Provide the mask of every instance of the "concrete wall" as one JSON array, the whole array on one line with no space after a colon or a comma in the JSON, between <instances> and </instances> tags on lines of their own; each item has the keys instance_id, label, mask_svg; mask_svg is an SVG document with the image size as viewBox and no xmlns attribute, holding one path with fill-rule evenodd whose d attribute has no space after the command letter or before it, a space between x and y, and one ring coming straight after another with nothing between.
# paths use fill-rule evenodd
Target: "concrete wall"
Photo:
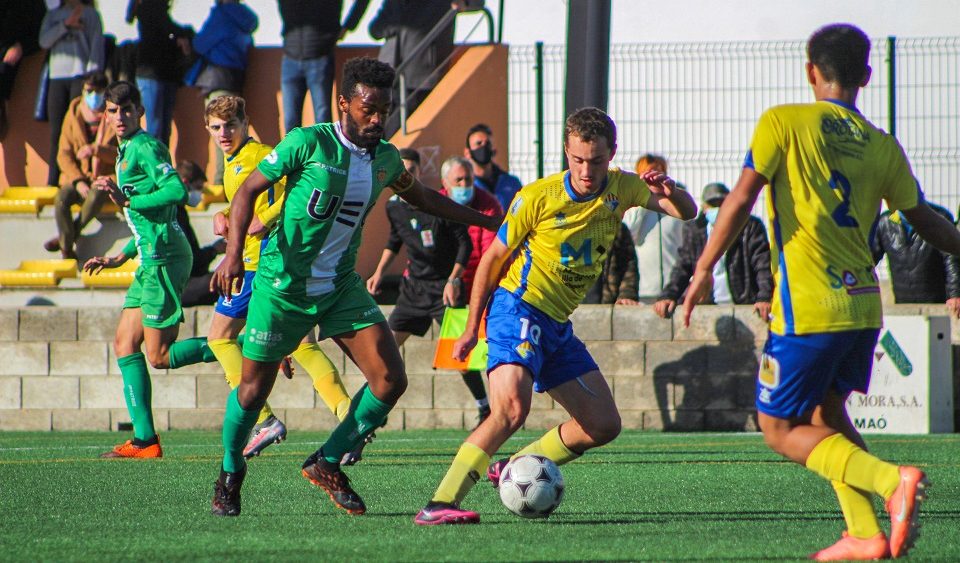
<instances>
[{"instance_id":1,"label":"concrete wall","mask_svg":"<svg viewBox=\"0 0 960 563\"><path fill-rule=\"evenodd\" d=\"M747 307L705 306L697 310L695 326L684 330L678 320L660 320L649 307L581 306L573 318L576 332L583 338L605 374L619 406L626 428L662 430L756 430L753 401L754 379L766 329ZM0 308L0 430L107 430L129 420L122 397L120 377L111 344L119 312L115 307ZM440 428L472 428L477 410L456 372L432 371L431 364L436 342L430 336L410 339L402 349L409 376L409 388L388 421L391 429ZM153 370L154 412L158 429L218 428L222 423L223 407L228 389L217 362L172 370ZM312 389L310 379L299 366L293 380L279 379L269 400L276 411L294 431L329 429L336 422ZM547 395L536 394L527 428L549 428L567 417ZM321 344L342 372L349 392L356 391L364 381L356 368L331 341ZM212 313L210 308L189 309L181 338L205 333ZM889 307L888 314L943 314L943 305ZM952 342L960 342L960 323L953 322ZM960 388L954 373L954 394Z\"/></svg>"}]
</instances>

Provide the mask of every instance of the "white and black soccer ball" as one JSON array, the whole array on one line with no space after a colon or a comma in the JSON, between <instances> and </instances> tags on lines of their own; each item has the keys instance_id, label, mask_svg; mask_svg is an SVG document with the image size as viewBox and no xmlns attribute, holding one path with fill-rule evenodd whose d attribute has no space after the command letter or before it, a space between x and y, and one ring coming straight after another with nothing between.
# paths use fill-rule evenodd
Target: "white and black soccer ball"
<instances>
[{"instance_id":1,"label":"white and black soccer ball","mask_svg":"<svg viewBox=\"0 0 960 563\"><path fill-rule=\"evenodd\" d=\"M498 487L501 501L508 510L519 516L532 519L548 517L561 503L564 493L564 481L559 469L555 463L549 459L538 455L522 455L510 461L503 470Z\"/></svg>"}]
</instances>

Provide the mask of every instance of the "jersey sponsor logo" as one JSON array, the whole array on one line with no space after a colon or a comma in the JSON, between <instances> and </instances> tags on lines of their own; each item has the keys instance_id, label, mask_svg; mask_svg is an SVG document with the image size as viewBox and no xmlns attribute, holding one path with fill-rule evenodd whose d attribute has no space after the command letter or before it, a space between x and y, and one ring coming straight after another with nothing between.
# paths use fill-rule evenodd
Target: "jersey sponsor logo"
<instances>
[{"instance_id":1,"label":"jersey sponsor logo","mask_svg":"<svg viewBox=\"0 0 960 563\"><path fill-rule=\"evenodd\" d=\"M612 213L619 205L619 199L613 193L608 193L604 199L604 204Z\"/></svg>"},{"instance_id":2,"label":"jersey sponsor logo","mask_svg":"<svg viewBox=\"0 0 960 563\"><path fill-rule=\"evenodd\" d=\"M855 271L847 270L843 270L833 265L828 265L825 270L831 288L839 290L844 289L849 296L872 293L879 293L878 279L873 266L865 266L856 270L860 272L859 278Z\"/></svg>"},{"instance_id":3,"label":"jersey sponsor logo","mask_svg":"<svg viewBox=\"0 0 960 563\"><path fill-rule=\"evenodd\" d=\"M273 165L277 164L278 160L278 155L276 151L277 150L272 150L265 158L265 159L269 164Z\"/></svg>"},{"instance_id":4,"label":"jersey sponsor logo","mask_svg":"<svg viewBox=\"0 0 960 563\"><path fill-rule=\"evenodd\" d=\"M870 140L869 133L859 126L855 120L851 118L835 118L828 116L821 117L821 131L826 135L830 135L836 137L842 142L853 142L859 144L867 144Z\"/></svg>"},{"instance_id":5,"label":"jersey sponsor logo","mask_svg":"<svg viewBox=\"0 0 960 563\"><path fill-rule=\"evenodd\" d=\"M567 267L570 263L581 259L585 265L590 265L593 263L592 258L592 239L588 238L583 241L578 250L566 242L561 243L561 264Z\"/></svg>"},{"instance_id":6,"label":"jersey sponsor logo","mask_svg":"<svg viewBox=\"0 0 960 563\"><path fill-rule=\"evenodd\" d=\"M517 214L523 203L523 198L518 195L514 200L513 204L512 204L510 209L510 213L515 216Z\"/></svg>"},{"instance_id":7,"label":"jersey sponsor logo","mask_svg":"<svg viewBox=\"0 0 960 563\"><path fill-rule=\"evenodd\" d=\"M566 215L562 212L557 212L555 216L555 226L559 227L563 226L567 224L567 219Z\"/></svg>"},{"instance_id":8,"label":"jersey sponsor logo","mask_svg":"<svg viewBox=\"0 0 960 563\"><path fill-rule=\"evenodd\" d=\"M774 389L778 387L780 382L780 366L777 359L765 353L761 357L758 375L758 381L760 385L768 389Z\"/></svg>"},{"instance_id":9,"label":"jersey sponsor logo","mask_svg":"<svg viewBox=\"0 0 960 563\"><path fill-rule=\"evenodd\" d=\"M243 170L243 165L241 164L237 164L234 168L234 174L239 176Z\"/></svg>"},{"instance_id":10,"label":"jersey sponsor logo","mask_svg":"<svg viewBox=\"0 0 960 563\"><path fill-rule=\"evenodd\" d=\"M173 173L174 169L171 164L166 162L161 163L156 165L156 169L158 170L161 175L167 175Z\"/></svg>"},{"instance_id":11,"label":"jersey sponsor logo","mask_svg":"<svg viewBox=\"0 0 960 563\"><path fill-rule=\"evenodd\" d=\"M125 184L122 186L120 186L120 191L129 199L135 192L135 186L132 184Z\"/></svg>"},{"instance_id":12,"label":"jersey sponsor logo","mask_svg":"<svg viewBox=\"0 0 960 563\"><path fill-rule=\"evenodd\" d=\"M359 314L359 318L364 319L368 318L380 312L379 306L375 306L366 310Z\"/></svg>"},{"instance_id":13,"label":"jersey sponsor logo","mask_svg":"<svg viewBox=\"0 0 960 563\"><path fill-rule=\"evenodd\" d=\"M386 180L387 174L387 170L381 167L377 169L376 174L376 179L378 184L384 184Z\"/></svg>"},{"instance_id":14,"label":"jersey sponsor logo","mask_svg":"<svg viewBox=\"0 0 960 563\"><path fill-rule=\"evenodd\" d=\"M529 342L525 340L518 345L515 349L519 356L523 359L527 359L536 353L533 347Z\"/></svg>"},{"instance_id":15,"label":"jersey sponsor logo","mask_svg":"<svg viewBox=\"0 0 960 563\"><path fill-rule=\"evenodd\" d=\"M307 213L313 218L318 221L324 221L330 218L336 210L342 197L336 195L332 195L321 204L323 197L327 192L314 188L307 206Z\"/></svg>"},{"instance_id":16,"label":"jersey sponsor logo","mask_svg":"<svg viewBox=\"0 0 960 563\"><path fill-rule=\"evenodd\" d=\"M278 332L266 331L248 327L247 332L247 341L264 346L272 346L282 341L284 337L283 333Z\"/></svg>"},{"instance_id":17,"label":"jersey sponsor logo","mask_svg":"<svg viewBox=\"0 0 960 563\"><path fill-rule=\"evenodd\" d=\"M129 162L125 159L120 162L119 167L122 172L126 172L128 170L129 166Z\"/></svg>"},{"instance_id":18,"label":"jersey sponsor logo","mask_svg":"<svg viewBox=\"0 0 960 563\"><path fill-rule=\"evenodd\" d=\"M307 168L313 167L317 167L334 174L342 175L346 176L348 174L346 170L332 166L322 162L314 161L307 164Z\"/></svg>"}]
</instances>

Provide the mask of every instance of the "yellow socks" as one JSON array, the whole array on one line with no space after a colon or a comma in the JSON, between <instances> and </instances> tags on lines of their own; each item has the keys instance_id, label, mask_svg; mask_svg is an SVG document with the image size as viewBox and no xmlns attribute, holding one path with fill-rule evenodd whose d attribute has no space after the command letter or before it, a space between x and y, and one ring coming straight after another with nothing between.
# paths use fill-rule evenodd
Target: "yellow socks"
<instances>
[{"instance_id":1,"label":"yellow socks","mask_svg":"<svg viewBox=\"0 0 960 563\"><path fill-rule=\"evenodd\" d=\"M485 472L490 461L490 456L477 446L468 442L464 442L458 451L450 467L431 500L435 502L451 503L458 505L473 486Z\"/></svg>"},{"instance_id":2,"label":"yellow socks","mask_svg":"<svg viewBox=\"0 0 960 563\"><path fill-rule=\"evenodd\" d=\"M336 368L317 343L302 343L291 355L305 369L312 379L315 389L328 408L342 421L349 411L350 399L348 395Z\"/></svg>"},{"instance_id":3,"label":"yellow socks","mask_svg":"<svg viewBox=\"0 0 960 563\"><path fill-rule=\"evenodd\" d=\"M884 461L863 450L848 440L841 434L837 433L828 437L815 446L808 457L806 467L830 481L840 481L863 491L875 493L887 500L899 484L899 472L897 466Z\"/></svg>"},{"instance_id":4,"label":"yellow socks","mask_svg":"<svg viewBox=\"0 0 960 563\"><path fill-rule=\"evenodd\" d=\"M528 445L516 453L513 457L530 454L543 456L551 460L559 466L569 462L581 456L568 448L563 442L560 436L560 426L556 426L536 441Z\"/></svg>"},{"instance_id":5,"label":"yellow socks","mask_svg":"<svg viewBox=\"0 0 960 563\"><path fill-rule=\"evenodd\" d=\"M874 537L881 531L873 506L870 495L864 491L860 490L838 481L832 481L831 483L836 493L847 527L847 531L849 535L859 539L866 539Z\"/></svg>"},{"instance_id":6,"label":"yellow socks","mask_svg":"<svg viewBox=\"0 0 960 563\"><path fill-rule=\"evenodd\" d=\"M231 389L238 387L241 380L242 372L242 350L236 339L219 339L215 340L209 340L207 344L223 368L225 373L225 377ZM272 408L266 402L255 424L260 424L268 418L273 415Z\"/></svg>"}]
</instances>

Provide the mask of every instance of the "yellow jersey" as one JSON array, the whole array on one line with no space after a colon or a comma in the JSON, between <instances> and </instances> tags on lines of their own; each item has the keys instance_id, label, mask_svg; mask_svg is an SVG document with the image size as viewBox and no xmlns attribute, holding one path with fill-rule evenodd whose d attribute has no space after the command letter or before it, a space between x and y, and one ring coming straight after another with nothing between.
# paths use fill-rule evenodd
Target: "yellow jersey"
<instances>
[{"instance_id":1,"label":"yellow jersey","mask_svg":"<svg viewBox=\"0 0 960 563\"><path fill-rule=\"evenodd\" d=\"M646 204L651 194L647 185L638 175L615 168L610 170L604 185L597 193L582 198L573 191L568 172L558 173L523 187L515 197L498 232L498 239L517 254L500 286L560 322L565 322L600 275L606 255L610 250L626 209Z\"/></svg>"},{"instance_id":2,"label":"yellow jersey","mask_svg":"<svg viewBox=\"0 0 960 563\"><path fill-rule=\"evenodd\" d=\"M753 169L769 181L766 203L771 230L771 262L775 285L772 309L771 331L784 336L881 327L882 319L880 292L868 241L877 222L882 198L891 210L908 209L917 206L924 198L903 150L897 140L869 122L856 108L829 99L810 104L784 105L767 110L758 122L744 166Z\"/></svg>"},{"instance_id":3,"label":"yellow jersey","mask_svg":"<svg viewBox=\"0 0 960 563\"><path fill-rule=\"evenodd\" d=\"M254 236L247 236L244 245L243 258L245 271L256 271L262 249L266 247L273 226L277 221L281 211L285 192L285 178L281 178L278 182L257 197L254 204L254 213L267 228L266 233ZM232 202L235 195L244 180L274 148L249 137L234 153L224 156L224 171L223 178L224 192L228 202ZM229 216L229 208L223 213Z\"/></svg>"}]
</instances>

